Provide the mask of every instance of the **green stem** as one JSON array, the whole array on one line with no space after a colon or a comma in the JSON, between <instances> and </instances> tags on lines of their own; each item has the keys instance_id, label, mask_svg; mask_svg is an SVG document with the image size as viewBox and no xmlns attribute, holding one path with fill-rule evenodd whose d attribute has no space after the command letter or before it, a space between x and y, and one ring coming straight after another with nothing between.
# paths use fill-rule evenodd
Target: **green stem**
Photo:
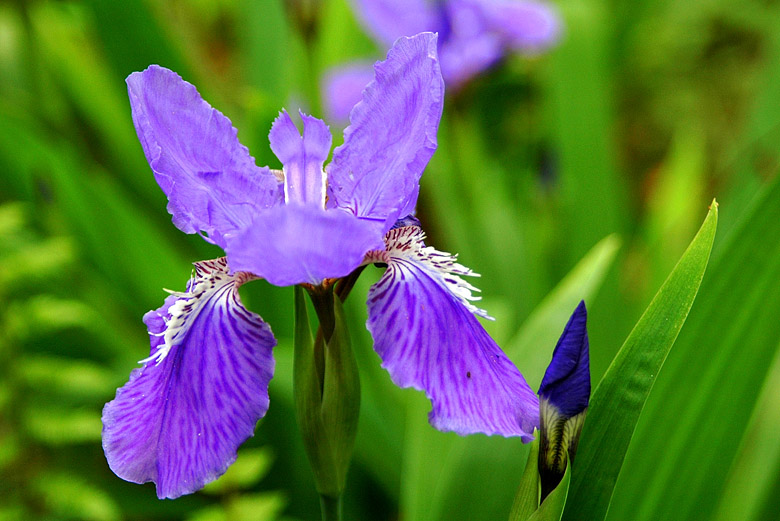
<instances>
[{"instance_id":1,"label":"green stem","mask_svg":"<svg viewBox=\"0 0 780 521\"><path fill-rule=\"evenodd\" d=\"M319 82L320 70L316 52L316 42L314 34L304 37L305 60L304 69L306 93L310 106L311 113L318 116L322 116L322 111L320 95Z\"/></svg>"},{"instance_id":2,"label":"green stem","mask_svg":"<svg viewBox=\"0 0 780 521\"><path fill-rule=\"evenodd\" d=\"M322 521L341 521L341 496L336 497L325 495L321 495L320 500L322 516Z\"/></svg>"},{"instance_id":3,"label":"green stem","mask_svg":"<svg viewBox=\"0 0 780 521\"><path fill-rule=\"evenodd\" d=\"M317 286L309 290L309 294L320 324L320 328L324 334L324 341L329 342L335 327L335 316L333 294L333 287L325 288L321 286Z\"/></svg>"},{"instance_id":4,"label":"green stem","mask_svg":"<svg viewBox=\"0 0 780 521\"><path fill-rule=\"evenodd\" d=\"M347 276L341 279L336 283L335 292L341 301L344 302L354 286L360 275L366 266L365 265L357 268Z\"/></svg>"}]
</instances>

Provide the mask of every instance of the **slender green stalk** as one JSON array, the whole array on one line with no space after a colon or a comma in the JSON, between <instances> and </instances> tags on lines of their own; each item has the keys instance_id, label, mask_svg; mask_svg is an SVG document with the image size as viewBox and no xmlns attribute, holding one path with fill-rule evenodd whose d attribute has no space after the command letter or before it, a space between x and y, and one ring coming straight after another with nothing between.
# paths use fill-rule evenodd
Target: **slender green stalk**
<instances>
[{"instance_id":1,"label":"slender green stalk","mask_svg":"<svg viewBox=\"0 0 780 521\"><path fill-rule=\"evenodd\" d=\"M340 521L342 517L342 507L341 496L335 497L327 495L320 495L320 499L322 518L323 521Z\"/></svg>"},{"instance_id":2,"label":"slender green stalk","mask_svg":"<svg viewBox=\"0 0 780 521\"><path fill-rule=\"evenodd\" d=\"M305 93L309 103L312 114L321 116L322 112L319 83L320 72L316 46L316 30L310 34L303 36L304 53L305 61L303 65L302 74L304 78Z\"/></svg>"}]
</instances>

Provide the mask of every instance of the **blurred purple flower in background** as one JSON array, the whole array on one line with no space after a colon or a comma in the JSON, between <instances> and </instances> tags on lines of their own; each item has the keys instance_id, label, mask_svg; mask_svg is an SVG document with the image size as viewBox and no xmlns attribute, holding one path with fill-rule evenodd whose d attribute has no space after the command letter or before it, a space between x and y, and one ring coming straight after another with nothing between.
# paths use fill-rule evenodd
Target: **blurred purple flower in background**
<instances>
[{"instance_id":1,"label":"blurred purple flower in background","mask_svg":"<svg viewBox=\"0 0 780 521\"><path fill-rule=\"evenodd\" d=\"M280 286L303 284L327 286L369 263L387 265L387 271L368 293L368 326L384 366L398 386L422 389L432 401L431 424L442 431L520 436L527 441L538 422L538 401L520 373L480 325L475 315L488 316L472 304L474 288L460 277L475 274L455 261L455 257L428 247L414 213L422 171L435 150L444 89L437 56L436 35L427 33L397 40L384 62L375 64L375 76L352 111L343 145L334 150L331 163L323 170L332 141L325 122L302 113L303 134L284 110L269 131L270 146L283 165L283 172L257 166L229 120L200 97L195 87L168 69L154 66L127 79L134 124L157 182L167 196L174 224L186 233L197 233L225 250L226 257L197 263L185 292L172 292L161 308L145 314L152 351L103 411L103 445L110 467L120 478L139 483L155 481L159 498L173 498L195 491L224 473L269 406L268 387L275 366L271 351L276 342L268 325L240 303L238 287L258 277Z\"/></svg>"},{"instance_id":2,"label":"blurred purple flower in background","mask_svg":"<svg viewBox=\"0 0 780 521\"><path fill-rule=\"evenodd\" d=\"M536 53L557 42L561 28L559 17L552 6L541 1L527 0L352 0L357 17L382 45L388 47L399 37L412 35L424 31L439 32L439 53L442 74L448 88L456 88L495 64L508 52ZM358 63L332 69L325 76L323 85L325 106L330 119L337 121L346 121L351 108L360 98L361 91L373 77L370 67Z\"/></svg>"}]
</instances>

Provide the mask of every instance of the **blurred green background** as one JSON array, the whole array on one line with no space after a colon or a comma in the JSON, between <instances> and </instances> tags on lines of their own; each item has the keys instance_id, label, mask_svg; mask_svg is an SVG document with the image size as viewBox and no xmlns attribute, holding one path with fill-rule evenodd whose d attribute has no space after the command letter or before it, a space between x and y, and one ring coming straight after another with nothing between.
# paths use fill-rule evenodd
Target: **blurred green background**
<instances>
[{"instance_id":1,"label":"blurred green background","mask_svg":"<svg viewBox=\"0 0 780 521\"><path fill-rule=\"evenodd\" d=\"M498 321L485 325L536 387L559 334L579 298L588 302L593 380L596 384L632 327L695 233L713 196L722 204L713 259L690 317L652 393L618 484L609 519L775 519L780 505L780 320L780 205L776 177L780 155L780 1L559 0L565 26L562 42L547 54L514 57L447 97L437 152L424 175L418 212L433 246L460 254L460 262L482 274L483 305ZM226 476L202 492L174 501L157 501L152 485L127 484L109 471L100 446L100 411L150 347L141 316L162 303L165 288L182 290L194 261L222 256L221 250L174 228L134 132L123 78L156 62L177 71L231 120L260 165L280 166L268 147L267 134L278 110L300 108L321 116L318 81L326 68L358 58L377 60L385 54L360 28L346 0L135 0L27 1L0 2L0 520L235 520L318 519L319 504L294 420L291 383L292 289L253 283L241 288L243 300L270 323L279 341L269 412ZM426 425L427 402L419 393L396 389L380 366L365 328L364 293L379 271L364 275L348 304L364 384L361 422L345 505L348 519L406 520L505 519L527 450L519 441L437 433ZM341 143L340 130L332 123L335 144Z\"/></svg>"}]
</instances>

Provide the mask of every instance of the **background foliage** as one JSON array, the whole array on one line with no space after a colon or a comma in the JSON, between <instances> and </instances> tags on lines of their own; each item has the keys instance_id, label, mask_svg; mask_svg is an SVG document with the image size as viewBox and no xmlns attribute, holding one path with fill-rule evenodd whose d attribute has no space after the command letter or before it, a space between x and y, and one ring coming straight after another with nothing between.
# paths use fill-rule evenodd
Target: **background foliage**
<instances>
[{"instance_id":1,"label":"background foliage","mask_svg":"<svg viewBox=\"0 0 780 521\"><path fill-rule=\"evenodd\" d=\"M650 393L620 475L607 519L774 519L780 506L780 320L780 184L776 181L780 143L780 3L755 0L559 0L566 27L563 41L549 53L531 57L515 56L458 92L448 92L437 152L423 178L419 213L433 245L460 254L460 261L480 273L485 307L499 320L485 324L536 388L566 319L580 297L588 301L593 381L598 382L626 337L691 240L715 195L721 206L714 252L693 309ZM183 289L193 261L222 255L216 248L174 229L133 130L124 83L126 75L156 62L177 71L232 120L259 163L279 167L267 144L268 129L279 108L303 108L320 116L317 80L328 66L384 54L359 28L345 0L177 0L73 0L0 2L0 519L123 520L317 519L319 505L292 412L292 290L255 282L241 289L245 301L271 324L279 341L271 410L226 476L199 494L172 501L157 501L153 487L124 483L108 470L100 444L100 411L149 348L141 314L160 305L164 288ZM378 364L365 328L364 294L376 272L363 277L346 306L364 385L361 421L346 499L347 518L423 520L506 519L528 449L517 440L437 433L426 424L427 401L420 394L395 388Z\"/></svg>"}]
</instances>

